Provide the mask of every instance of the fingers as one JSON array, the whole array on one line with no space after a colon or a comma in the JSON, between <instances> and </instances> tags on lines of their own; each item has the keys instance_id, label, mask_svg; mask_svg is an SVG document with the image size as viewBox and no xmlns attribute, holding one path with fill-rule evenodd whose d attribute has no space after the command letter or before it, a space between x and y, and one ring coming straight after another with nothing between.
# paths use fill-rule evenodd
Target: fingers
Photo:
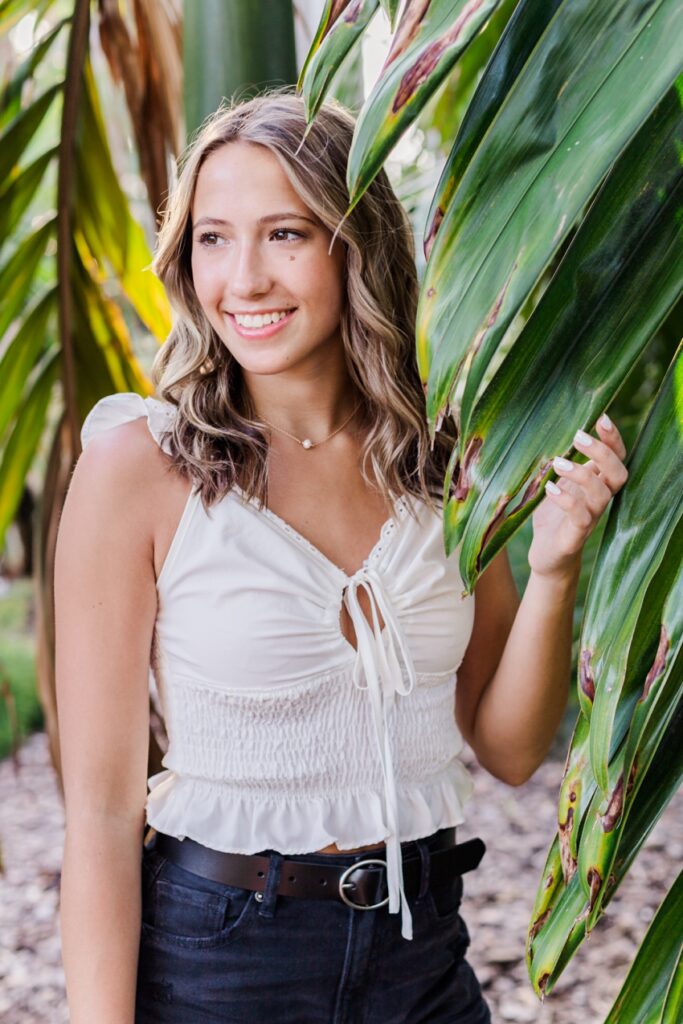
<instances>
[{"instance_id":1,"label":"fingers","mask_svg":"<svg viewBox=\"0 0 683 1024\"><path fill-rule=\"evenodd\" d=\"M628 472L622 460L626 454L626 449L618 429L604 414L595 425L600 437L593 436L581 430L577 431L574 440L574 448L590 457L583 464L558 456L553 459L553 467L559 478L556 484L549 482L546 486L546 490L556 503L565 510L575 527L589 529L591 524L598 520L614 494L622 488L628 478Z\"/></svg>"},{"instance_id":2,"label":"fingers","mask_svg":"<svg viewBox=\"0 0 683 1024\"><path fill-rule=\"evenodd\" d=\"M626 456L626 448L622 438L614 423L610 420L605 412L598 420L596 424L596 428L602 439L613 448L619 458L623 460Z\"/></svg>"},{"instance_id":3,"label":"fingers","mask_svg":"<svg viewBox=\"0 0 683 1024\"><path fill-rule=\"evenodd\" d=\"M581 430L577 431L574 440L574 447L579 451L587 455L598 470L601 478L614 495L628 480L628 472L622 460L627 453L622 439L617 429L614 425L608 428L598 421L597 429L603 439L599 439ZM588 472L591 476L595 476L594 469L590 468Z\"/></svg>"},{"instance_id":4,"label":"fingers","mask_svg":"<svg viewBox=\"0 0 683 1024\"><path fill-rule=\"evenodd\" d=\"M594 465L576 463L557 456L553 461L555 471L561 479L561 489L565 492L581 502L595 518L600 516L612 497L612 492L604 479L596 474Z\"/></svg>"},{"instance_id":5,"label":"fingers","mask_svg":"<svg viewBox=\"0 0 683 1024\"><path fill-rule=\"evenodd\" d=\"M582 536L589 532L599 512L595 513L588 507L585 494L581 487L563 478L556 483L549 481L546 485L546 492L558 506L562 508L573 525Z\"/></svg>"}]
</instances>

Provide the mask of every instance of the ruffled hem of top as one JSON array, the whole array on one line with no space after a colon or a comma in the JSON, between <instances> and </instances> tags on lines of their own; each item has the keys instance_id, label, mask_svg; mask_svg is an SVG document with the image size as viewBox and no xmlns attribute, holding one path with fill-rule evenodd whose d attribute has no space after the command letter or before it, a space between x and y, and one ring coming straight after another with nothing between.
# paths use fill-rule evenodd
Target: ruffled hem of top
<instances>
[{"instance_id":1,"label":"ruffled hem of top","mask_svg":"<svg viewBox=\"0 0 683 1024\"><path fill-rule=\"evenodd\" d=\"M147 821L156 830L180 839L187 837L219 851L249 854L272 848L289 855L309 853L335 843L342 850L381 842L389 838L381 793L373 790L335 794L329 798L255 798L227 790L219 783L179 775L168 768L148 779ZM457 760L436 778L424 783L398 787L400 841L405 842L428 836L439 829L464 823L463 805L472 793L472 780L464 765Z\"/></svg>"},{"instance_id":2,"label":"ruffled hem of top","mask_svg":"<svg viewBox=\"0 0 683 1024\"><path fill-rule=\"evenodd\" d=\"M81 431L81 444L84 449L92 437L103 431L138 418L146 417L149 430L161 449L170 454L168 440L163 435L172 429L177 410L172 404L150 396L144 397L136 393L119 392L102 398L93 407L84 420Z\"/></svg>"}]
</instances>

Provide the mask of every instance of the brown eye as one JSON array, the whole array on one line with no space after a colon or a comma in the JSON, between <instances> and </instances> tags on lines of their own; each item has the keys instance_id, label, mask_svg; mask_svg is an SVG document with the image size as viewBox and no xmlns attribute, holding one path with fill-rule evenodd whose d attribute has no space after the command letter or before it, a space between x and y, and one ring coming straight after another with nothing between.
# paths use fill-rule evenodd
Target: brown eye
<instances>
[{"instance_id":1,"label":"brown eye","mask_svg":"<svg viewBox=\"0 0 683 1024\"><path fill-rule=\"evenodd\" d=\"M293 236L295 240L300 239L306 237L301 233L292 229L277 229L272 233L271 237L278 235L286 235Z\"/></svg>"}]
</instances>

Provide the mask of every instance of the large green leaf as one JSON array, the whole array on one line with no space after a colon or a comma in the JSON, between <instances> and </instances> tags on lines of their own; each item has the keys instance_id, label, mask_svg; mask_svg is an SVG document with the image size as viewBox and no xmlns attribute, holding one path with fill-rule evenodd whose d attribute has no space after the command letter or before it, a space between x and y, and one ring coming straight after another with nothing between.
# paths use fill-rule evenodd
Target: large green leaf
<instances>
[{"instance_id":1,"label":"large green leaf","mask_svg":"<svg viewBox=\"0 0 683 1024\"><path fill-rule=\"evenodd\" d=\"M679 743L683 722L683 706L682 702L657 749L646 776L637 793L625 826L603 908L611 901L635 858L683 779L683 744ZM538 995L549 994L563 970L586 935L584 924L588 908L588 901L576 871L567 885L561 884L555 888L554 897L542 921L532 920L527 961L530 980ZM545 877L541 877L541 885L545 885Z\"/></svg>"},{"instance_id":2,"label":"large green leaf","mask_svg":"<svg viewBox=\"0 0 683 1024\"><path fill-rule=\"evenodd\" d=\"M61 85L55 85L39 96L34 102L15 117L0 137L0 182L4 183L9 177L12 171L19 162L26 148L32 141L39 127L51 106L56 96L61 93Z\"/></svg>"},{"instance_id":3,"label":"large green leaf","mask_svg":"<svg viewBox=\"0 0 683 1024\"><path fill-rule=\"evenodd\" d=\"M513 12L472 97L432 198L424 234L425 257L428 257L442 219L468 164L526 62L562 0L520 0Z\"/></svg>"},{"instance_id":4,"label":"large green leaf","mask_svg":"<svg viewBox=\"0 0 683 1024\"><path fill-rule=\"evenodd\" d=\"M671 619L676 617L678 596L681 584L681 536L670 541L659 568L653 576L643 599L638 601L640 610L630 647L623 688L630 700L621 700L619 717L615 719L615 744L621 744L620 770L629 780L633 763L637 757L639 773L646 767L638 754L638 745L666 672L675 686L680 685L673 670L672 659L678 656L676 645L670 642L665 653L660 639L662 622L667 623L671 636L675 630ZM595 803L602 816L606 813L606 806L600 806L601 796L596 797L597 785L590 763L590 720L579 712L568 752L558 800L558 844L565 881L569 881L576 870L579 857L579 840L583 833L589 807ZM617 608L629 607L634 598L623 588ZM594 578L598 578L605 572L599 555L594 566ZM585 868L583 873L584 889L588 894L590 887ZM638 702L634 713L634 701L643 694L646 698ZM609 622L610 608L606 614ZM631 779L629 793L633 787Z\"/></svg>"},{"instance_id":5,"label":"large green leaf","mask_svg":"<svg viewBox=\"0 0 683 1024\"><path fill-rule=\"evenodd\" d=\"M677 0L600 2L596 0L564 0L520 74L469 164L442 222L425 272L418 314L418 357L423 380L428 382L428 415L433 425L448 402L458 373L466 365L465 389L461 401L461 427L466 428L480 382L491 357L517 311L619 153L681 72L683 52L670 43L683 32L683 7Z\"/></svg>"},{"instance_id":6,"label":"large green leaf","mask_svg":"<svg viewBox=\"0 0 683 1024\"><path fill-rule=\"evenodd\" d=\"M48 166L55 157L57 150L53 149L43 154L27 167L20 172L10 176L9 180L0 193L0 248L3 243L13 232L31 201L35 195L42 181Z\"/></svg>"},{"instance_id":7,"label":"large green leaf","mask_svg":"<svg viewBox=\"0 0 683 1024\"><path fill-rule=\"evenodd\" d=\"M4 436L7 427L16 414L23 400L23 389L31 371L46 348L49 337L48 332L48 325L56 307L56 290L52 289L39 300L25 317L17 333L3 353L0 364L0 438Z\"/></svg>"},{"instance_id":8,"label":"large green leaf","mask_svg":"<svg viewBox=\"0 0 683 1024\"><path fill-rule=\"evenodd\" d=\"M460 441L445 483L450 492L444 518L445 539L449 553L462 541L460 566L467 589L544 496L543 486L552 468L553 455L570 452L576 427L590 426L607 405L680 293L683 270L683 247L676 213L683 200L683 171L676 147L683 120L676 92L672 90L662 101L614 167L535 310L485 390Z\"/></svg>"},{"instance_id":9,"label":"large green leaf","mask_svg":"<svg viewBox=\"0 0 683 1024\"><path fill-rule=\"evenodd\" d=\"M499 0L408 0L393 38L388 56L378 79L358 118L347 166L347 180L350 196L349 212L353 208L381 168L388 155L434 93L490 15L499 6Z\"/></svg>"},{"instance_id":10,"label":"large green leaf","mask_svg":"<svg viewBox=\"0 0 683 1024\"><path fill-rule=\"evenodd\" d=\"M626 740L609 765L609 793L605 799L597 788L581 832L577 873L589 902L585 922L586 932L591 931L601 913L609 878L632 806L650 764L677 709L683 701L681 678L683 671L683 656L679 637L677 647L672 653L668 663L668 668L658 688L658 699L652 704L647 720L632 743ZM683 604L683 573L680 573L678 589L671 595ZM663 779L663 785L668 785L668 781Z\"/></svg>"},{"instance_id":11,"label":"large green leaf","mask_svg":"<svg viewBox=\"0 0 683 1024\"><path fill-rule=\"evenodd\" d=\"M0 307L0 339L23 307L32 286L37 268L44 254L48 241L53 236L55 221L51 219L25 239L0 270L0 293L2 300Z\"/></svg>"},{"instance_id":12,"label":"large green leaf","mask_svg":"<svg viewBox=\"0 0 683 1024\"><path fill-rule=\"evenodd\" d=\"M59 371L59 353L55 352L45 357L36 379L22 400L21 408L4 449L0 463L0 549L3 545L6 532L15 515L20 502L25 480L44 431L52 390Z\"/></svg>"},{"instance_id":13,"label":"large green leaf","mask_svg":"<svg viewBox=\"0 0 683 1024\"><path fill-rule=\"evenodd\" d=\"M647 931L623 985L607 1017L604 1024L623 1024L631 1022L666 1024L667 1018L663 1015L667 994L678 975L679 980L677 986L680 994L681 955L683 950L683 934L680 927L683 917L683 872L681 872L660 906ZM670 1024L676 1024L681 1021L681 1016L669 1016ZM678 1010L683 1009L683 1004L678 997ZM674 1008L672 995L670 1011Z\"/></svg>"},{"instance_id":14,"label":"large green leaf","mask_svg":"<svg viewBox=\"0 0 683 1024\"><path fill-rule=\"evenodd\" d=\"M306 114L309 121L314 117L328 92L335 76L345 59L362 36L367 26L378 8L379 0L353 0L352 4L347 8L335 22L308 63L302 86L302 92L306 107Z\"/></svg>"},{"instance_id":15,"label":"large green leaf","mask_svg":"<svg viewBox=\"0 0 683 1024\"><path fill-rule=\"evenodd\" d=\"M590 755L593 774L604 794L608 789L608 764L615 745L615 717L620 704L628 718L639 693L632 687L625 687L626 667L639 613L650 582L656 574L677 528L678 540L667 561L662 578L679 567L681 554L680 525L683 514L683 493L679 484L683 478L683 347L668 372L628 462L630 479L614 501L614 509L606 527L595 573L588 592L580 644L581 675L579 693L584 711L591 719ZM671 636L677 626L667 618L663 623ZM652 634L659 639L659 623Z\"/></svg>"}]
</instances>

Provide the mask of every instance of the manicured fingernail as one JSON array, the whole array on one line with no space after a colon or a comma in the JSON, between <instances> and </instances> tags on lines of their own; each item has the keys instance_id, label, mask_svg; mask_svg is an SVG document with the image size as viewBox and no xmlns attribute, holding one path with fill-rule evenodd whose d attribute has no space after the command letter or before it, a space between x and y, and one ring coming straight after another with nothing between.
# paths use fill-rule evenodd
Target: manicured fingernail
<instances>
[{"instance_id":1,"label":"manicured fingernail","mask_svg":"<svg viewBox=\"0 0 683 1024\"><path fill-rule=\"evenodd\" d=\"M612 422L605 412L600 418L599 422L602 427L606 429L612 429L613 425Z\"/></svg>"},{"instance_id":2,"label":"manicured fingernail","mask_svg":"<svg viewBox=\"0 0 683 1024\"><path fill-rule=\"evenodd\" d=\"M574 440L584 445L588 446L592 444L593 440L591 436L580 429L576 431Z\"/></svg>"},{"instance_id":3,"label":"manicured fingernail","mask_svg":"<svg viewBox=\"0 0 683 1024\"><path fill-rule=\"evenodd\" d=\"M553 464L556 469L567 471L570 471L574 469L574 465L571 461L567 460L562 457L557 456L553 460Z\"/></svg>"},{"instance_id":4,"label":"manicured fingernail","mask_svg":"<svg viewBox=\"0 0 683 1024\"><path fill-rule=\"evenodd\" d=\"M545 488L548 491L553 494L562 494L561 489L552 481L547 481Z\"/></svg>"}]
</instances>

